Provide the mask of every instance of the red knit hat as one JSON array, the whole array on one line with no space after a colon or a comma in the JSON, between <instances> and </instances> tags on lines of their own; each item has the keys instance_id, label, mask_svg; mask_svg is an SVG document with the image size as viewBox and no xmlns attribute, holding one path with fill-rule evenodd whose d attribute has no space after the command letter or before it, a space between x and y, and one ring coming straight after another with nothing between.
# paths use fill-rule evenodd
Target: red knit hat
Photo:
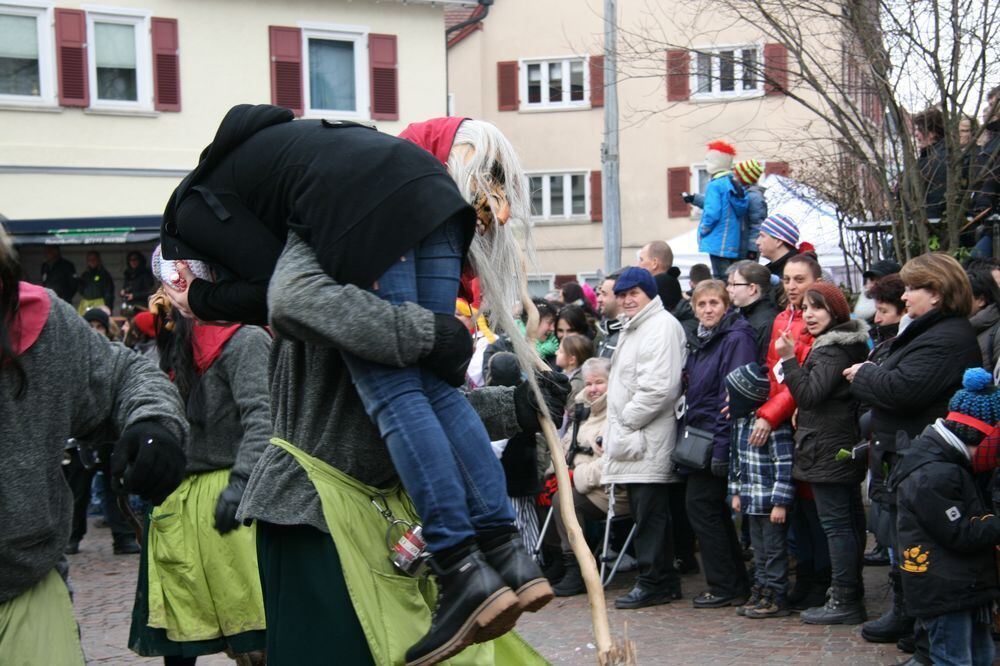
<instances>
[{"instance_id":1,"label":"red knit hat","mask_svg":"<svg viewBox=\"0 0 1000 666\"><path fill-rule=\"evenodd\" d=\"M843 324L850 319L850 308L845 297L840 289L831 283L821 281L813 284L807 291L807 297L809 292L815 292L822 296L831 315L833 325Z\"/></svg>"},{"instance_id":2,"label":"red knit hat","mask_svg":"<svg viewBox=\"0 0 1000 666\"><path fill-rule=\"evenodd\" d=\"M146 336L150 338L156 338L156 327L154 314L145 311L137 314L132 321L134 327Z\"/></svg>"}]
</instances>

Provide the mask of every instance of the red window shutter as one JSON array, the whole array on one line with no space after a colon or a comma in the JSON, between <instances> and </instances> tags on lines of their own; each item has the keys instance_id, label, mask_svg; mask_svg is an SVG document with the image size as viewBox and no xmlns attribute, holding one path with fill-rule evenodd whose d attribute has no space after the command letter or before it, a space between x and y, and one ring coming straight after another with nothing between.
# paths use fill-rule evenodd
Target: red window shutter
<instances>
[{"instance_id":1,"label":"red window shutter","mask_svg":"<svg viewBox=\"0 0 1000 666\"><path fill-rule=\"evenodd\" d=\"M769 95L783 95L788 86L788 51L784 45L775 43L765 44L763 51L764 59L765 93Z\"/></svg>"},{"instance_id":2,"label":"red window shutter","mask_svg":"<svg viewBox=\"0 0 1000 666\"><path fill-rule=\"evenodd\" d=\"M603 221L603 216L602 178L602 172L599 170L590 171L590 187L591 221Z\"/></svg>"},{"instance_id":3,"label":"red window shutter","mask_svg":"<svg viewBox=\"0 0 1000 666\"><path fill-rule=\"evenodd\" d=\"M369 57L371 96L371 117L375 120L399 120L399 115L397 36L385 34L369 34Z\"/></svg>"},{"instance_id":4,"label":"red window shutter","mask_svg":"<svg viewBox=\"0 0 1000 666\"><path fill-rule=\"evenodd\" d=\"M690 54L684 50L667 50L667 101L683 101L690 98Z\"/></svg>"},{"instance_id":5,"label":"red window shutter","mask_svg":"<svg viewBox=\"0 0 1000 666\"><path fill-rule=\"evenodd\" d=\"M271 73L272 104L292 110L295 115L303 115L303 83L301 29L297 28L269 26Z\"/></svg>"},{"instance_id":6,"label":"red window shutter","mask_svg":"<svg viewBox=\"0 0 1000 666\"><path fill-rule=\"evenodd\" d=\"M590 75L590 101L592 107L600 107L604 106L604 55L598 55L589 57Z\"/></svg>"},{"instance_id":7,"label":"red window shutter","mask_svg":"<svg viewBox=\"0 0 1000 666\"><path fill-rule=\"evenodd\" d=\"M788 177L790 171L789 166L787 162L775 161L766 161L764 171L765 175L771 174Z\"/></svg>"},{"instance_id":8,"label":"red window shutter","mask_svg":"<svg viewBox=\"0 0 1000 666\"><path fill-rule=\"evenodd\" d=\"M674 167L668 169L667 179L668 201L668 217L685 217L690 215L690 206L683 201L682 194L690 189L690 169L687 167Z\"/></svg>"},{"instance_id":9,"label":"red window shutter","mask_svg":"<svg viewBox=\"0 0 1000 666\"><path fill-rule=\"evenodd\" d=\"M56 8L55 13L58 70L59 80L59 105L70 107L85 107L89 105L86 16L84 11Z\"/></svg>"},{"instance_id":10,"label":"red window shutter","mask_svg":"<svg viewBox=\"0 0 1000 666\"><path fill-rule=\"evenodd\" d=\"M519 65L517 61L497 62L498 98L498 110L503 111L517 111L519 106L518 77Z\"/></svg>"},{"instance_id":11,"label":"red window shutter","mask_svg":"<svg viewBox=\"0 0 1000 666\"><path fill-rule=\"evenodd\" d=\"M153 17L151 21L151 32L154 84L154 109L161 111L181 111L179 73L179 56L178 23L176 19Z\"/></svg>"}]
</instances>

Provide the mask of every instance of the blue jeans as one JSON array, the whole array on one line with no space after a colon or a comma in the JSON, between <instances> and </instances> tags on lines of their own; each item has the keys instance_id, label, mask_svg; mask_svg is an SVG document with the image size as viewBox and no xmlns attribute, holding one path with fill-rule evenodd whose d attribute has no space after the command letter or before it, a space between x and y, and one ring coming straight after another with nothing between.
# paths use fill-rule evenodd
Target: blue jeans
<instances>
[{"instance_id":1,"label":"blue jeans","mask_svg":"<svg viewBox=\"0 0 1000 666\"><path fill-rule=\"evenodd\" d=\"M930 654L933 664L943 666L986 666L993 663L995 649L990 630L990 625L976 620L977 610L972 609L949 613L920 621L927 631L930 641Z\"/></svg>"},{"instance_id":2,"label":"blue jeans","mask_svg":"<svg viewBox=\"0 0 1000 666\"><path fill-rule=\"evenodd\" d=\"M712 269L713 278L724 281L727 279L727 271L730 266L738 260L714 255L710 255L711 271Z\"/></svg>"},{"instance_id":3,"label":"blue jeans","mask_svg":"<svg viewBox=\"0 0 1000 666\"><path fill-rule=\"evenodd\" d=\"M515 516L507 497L504 470L491 449L490 439L479 416L462 393L428 371L415 366L402 368L391 367L343 354L351 376L369 416L379 428L398 473L423 522L423 536L431 552L454 546L474 536L476 531L513 524ZM453 315L462 263L461 230L455 221L443 224L386 271L379 279L373 293L394 304L414 302L438 314Z\"/></svg>"}]
</instances>

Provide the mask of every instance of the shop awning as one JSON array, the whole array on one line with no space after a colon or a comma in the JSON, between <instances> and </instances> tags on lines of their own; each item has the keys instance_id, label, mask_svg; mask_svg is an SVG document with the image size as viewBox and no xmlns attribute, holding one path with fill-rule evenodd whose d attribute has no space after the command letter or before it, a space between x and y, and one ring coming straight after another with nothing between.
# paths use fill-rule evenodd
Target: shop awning
<instances>
[{"instance_id":1,"label":"shop awning","mask_svg":"<svg viewBox=\"0 0 1000 666\"><path fill-rule=\"evenodd\" d=\"M18 220L3 220L2 224L11 236L15 245L106 245L147 242L159 239L161 215L141 216L91 217L87 218L61 218Z\"/></svg>"}]
</instances>

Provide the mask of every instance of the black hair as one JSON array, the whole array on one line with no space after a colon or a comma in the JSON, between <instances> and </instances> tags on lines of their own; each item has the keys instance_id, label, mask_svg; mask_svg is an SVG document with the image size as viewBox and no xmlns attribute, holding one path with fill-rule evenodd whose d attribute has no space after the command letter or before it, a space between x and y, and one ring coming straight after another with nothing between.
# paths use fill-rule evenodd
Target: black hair
<instances>
[{"instance_id":1,"label":"black hair","mask_svg":"<svg viewBox=\"0 0 1000 666\"><path fill-rule=\"evenodd\" d=\"M935 134L939 141L944 135L944 123L943 116L940 110L934 107L932 107L912 117L913 126L925 134Z\"/></svg>"},{"instance_id":2,"label":"black hair","mask_svg":"<svg viewBox=\"0 0 1000 666\"><path fill-rule=\"evenodd\" d=\"M189 421L198 425L206 423L204 400L201 389L201 382L195 366L192 336L194 323L175 312L171 314L174 328L168 332L167 327L158 327L157 344L160 356L160 368L169 375L177 388L186 407L186 414Z\"/></svg>"},{"instance_id":3,"label":"black hair","mask_svg":"<svg viewBox=\"0 0 1000 666\"><path fill-rule=\"evenodd\" d=\"M559 311L556 321L557 325L559 320L565 320L570 326L572 333L576 333L592 339L594 337L594 333L585 310L580 306L571 304L563 306Z\"/></svg>"},{"instance_id":4,"label":"black hair","mask_svg":"<svg viewBox=\"0 0 1000 666\"><path fill-rule=\"evenodd\" d=\"M712 278L712 273L710 268L704 264L694 264L689 271L689 280L695 283Z\"/></svg>"},{"instance_id":5,"label":"black hair","mask_svg":"<svg viewBox=\"0 0 1000 666\"><path fill-rule=\"evenodd\" d=\"M27 376L14 350L11 334L20 304L19 296L21 273L20 264L7 244L8 240L0 229L0 371L13 372L16 377L14 399L23 397L27 384Z\"/></svg>"},{"instance_id":6,"label":"black hair","mask_svg":"<svg viewBox=\"0 0 1000 666\"><path fill-rule=\"evenodd\" d=\"M540 321L546 318L551 318L555 321L557 317L557 312L555 308L551 303L544 299L531 299L538 313ZM526 311L522 311L520 318L522 323L526 323L528 315Z\"/></svg>"},{"instance_id":7,"label":"black hair","mask_svg":"<svg viewBox=\"0 0 1000 666\"><path fill-rule=\"evenodd\" d=\"M1000 308L1000 288L993 277L991 269L984 266L977 266L966 270L972 291L973 300L982 298L987 305L994 304Z\"/></svg>"}]
</instances>

